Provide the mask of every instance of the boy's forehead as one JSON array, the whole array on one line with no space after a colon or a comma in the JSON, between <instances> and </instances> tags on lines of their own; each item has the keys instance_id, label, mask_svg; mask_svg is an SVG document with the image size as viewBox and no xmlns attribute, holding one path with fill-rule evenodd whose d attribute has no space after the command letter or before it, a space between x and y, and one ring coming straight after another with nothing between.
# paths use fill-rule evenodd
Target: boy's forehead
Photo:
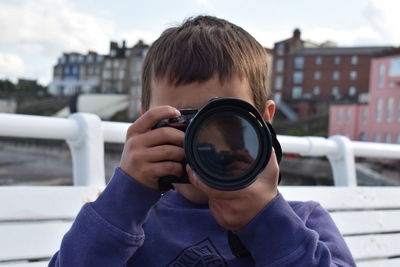
<instances>
[{"instance_id":1,"label":"boy's forehead","mask_svg":"<svg viewBox=\"0 0 400 267\"><path fill-rule=\"evenodd\" d=\"M210 100L217 97L231 97L240 98L254 104L252 93L247 79L242 79L235 75L221 82L219 78L215 76L207 81L201 82L197 82L176 86L172 84L166 79L154 79L152 82L151 91L150 108L157 106L166 105L174 106L179 109L183 109L187 108L198 109L205 105Z\"/></svg>"}]
</instances>

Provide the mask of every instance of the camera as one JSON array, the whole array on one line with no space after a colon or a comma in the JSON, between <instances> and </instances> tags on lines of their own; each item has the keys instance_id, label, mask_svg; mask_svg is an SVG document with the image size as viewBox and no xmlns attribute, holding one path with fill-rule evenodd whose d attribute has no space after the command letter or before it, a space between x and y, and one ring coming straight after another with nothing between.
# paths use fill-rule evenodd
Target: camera
<instances>
[{"instance_id":1,"label":"camera","mask_svg":"<svg viewBox=\"0 0 400 267\"><path fill-rule=\"evenodd\" d=\"M282 152L274 130L269 122L265 121L253 105L241 99L224 97L212 99L199 110L187 109L180 110L182 116L160 121L154 128L167 127L172 127L185 132L184 148L185 154L185 160L182 164L188 163L201 181L212 188L225 191L239 190L248 186L256 180L258 174L266 167L274 147L279 162L281 158ZM160 177L159 182L160 190L165 191L173 187L171 183L190 183L185 172L182 177L170 176Z\"/></svg>"}]
</instances>

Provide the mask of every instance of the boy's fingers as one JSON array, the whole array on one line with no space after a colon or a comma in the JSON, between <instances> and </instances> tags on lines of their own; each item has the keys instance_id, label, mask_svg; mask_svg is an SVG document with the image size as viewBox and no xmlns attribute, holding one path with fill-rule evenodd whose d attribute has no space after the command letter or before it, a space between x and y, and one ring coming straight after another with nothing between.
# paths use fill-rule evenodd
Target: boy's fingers
<instances>
[{"instance_id":1,"label":"boy's fingers","mask_svg":"<svg viewBox=\"0 0 400 267\"><path fill-rule=\"evenodd\" d=\"M147 150L146 153L146 159L150 162L171 161L181 162L183 161L185 156L183 148L181 147L176 146L172 145L162 145L160 146L152 147Z\"/></svg>"},{"instance_id":2,"label":"boy's fingers","mask_svg":"<svg viewBox=\"0 0 400 267\"><path fill-rule=\"evenodd\" d=\"M141 141L143 141L142 145L148 147L152 147L161 145L166 144L170 144L178 146L183 147L184 137L184 132L181 131L177 129L170 127L163 127L151 131L146 134L146 138Z\"/></svg>"},{"instance_id":3,"label":"boy's fingers","mask_svg":"<svg viewBox=\"0 0 400 267\"><path fill-rule=\"evenodd\" d=\"M161 106L153 108L145 113L132 124L129 128L126 136L130 136L135 133L138 134L144 133L155 126L158 122L164 119L172 118L180 116L180 112L176 108L169 106Z\"/></svg>"},{"instance_id":4,"label":"boy's fingers","mask_svg":"<svg viewBox=\"0 0 400 267\"><path fill-rule=\"evenodd\" d=\"M153 173L153 177L157 177L158 178L164 176L170 175L177 176L182 176L183 171L183 167L181 163L169 161L164 161L166 162L161 162L153 163L149 166L151 166L151 170L149 170Z\"/></svg>"}]
</instances>

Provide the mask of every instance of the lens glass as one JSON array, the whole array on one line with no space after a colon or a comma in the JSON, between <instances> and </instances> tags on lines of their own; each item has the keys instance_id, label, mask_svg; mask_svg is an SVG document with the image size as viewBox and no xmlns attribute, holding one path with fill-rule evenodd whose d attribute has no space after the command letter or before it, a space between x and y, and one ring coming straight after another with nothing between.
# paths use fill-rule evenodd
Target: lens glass
<instances>
[{"instance_id":1,"label":"lens glass","mask_svg":"<svg viewBox=\"0 0 400 267\"><path fill-rule=\"evenodd\" d=\"M193 144L194 151L199 162L203 170L215 177L225 180L233 179L244 174L250 170L253 166L259 153L259 141L257 133L251 122L240 114L231 112L221 112L210 116L204 120L202 124L197 131Z\"/></svg>"}]
</instances>

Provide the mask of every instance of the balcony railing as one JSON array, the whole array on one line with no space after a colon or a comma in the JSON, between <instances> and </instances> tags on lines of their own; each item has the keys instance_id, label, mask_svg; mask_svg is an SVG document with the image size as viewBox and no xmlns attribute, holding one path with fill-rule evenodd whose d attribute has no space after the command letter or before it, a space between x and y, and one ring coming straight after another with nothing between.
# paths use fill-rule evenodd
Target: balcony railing
<instances>
[{"instance_id":1,"label":"balcony railing","mask_svg":"<svg viewBox=\"0 0 400 267\"><path fill-rule=\"evenodd\" d=\"M76 113L67 118L61 118L0 113L0 136L27 138L52 139L65 140L68 144L71 151L73 167L73 177L74 185L88 185L105 186L104 158L104 143L124 143L126 132L130 124L128 123L101 121L99 117L93 114L81 113ZM388 159L400 159L400 145L352 141L343 136L333 136L328 138L318 137L299 137L278 135L284 153L294 153L306 156L327 156L333 171L334 182L335 186L357 186L355 162L355 157L364 157Z\"/></svg>"}]
</instances>

